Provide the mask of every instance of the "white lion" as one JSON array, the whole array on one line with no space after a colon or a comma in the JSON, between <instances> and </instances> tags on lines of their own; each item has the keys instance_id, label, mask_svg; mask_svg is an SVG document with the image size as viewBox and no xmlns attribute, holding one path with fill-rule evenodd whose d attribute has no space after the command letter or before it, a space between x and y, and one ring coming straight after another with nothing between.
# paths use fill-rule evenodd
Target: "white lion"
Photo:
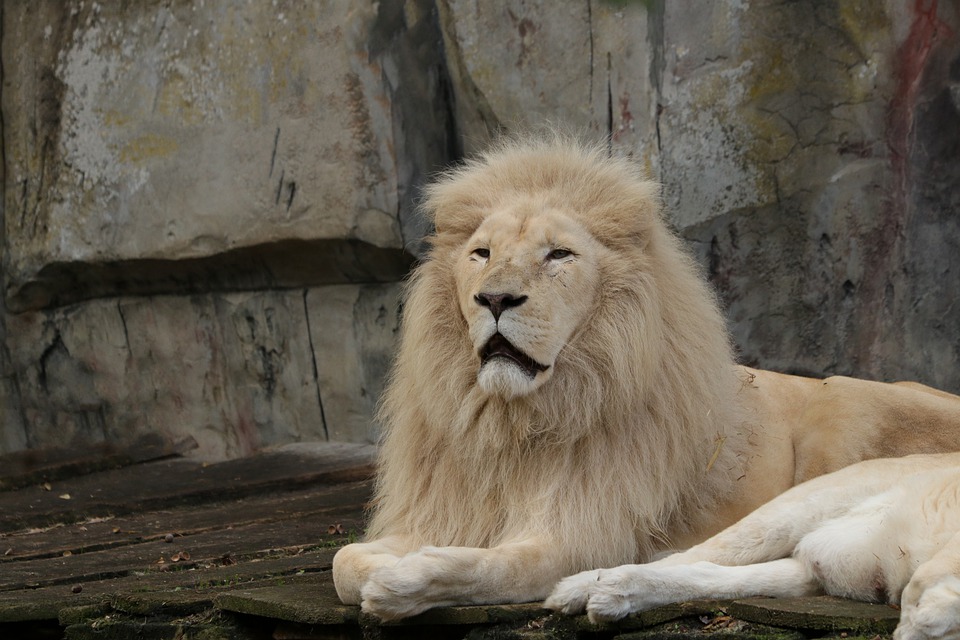
<instances>
[{"instance_id":1,"label":"white lion","mask_svg":"<svg viewBox=\"0 0 960 640\"><path fill-rule=\"evenodd\" d=\"M735 366L718 303L685 249L661 218L656 185L644 179L631 162L563 139L530 138L507 142L442 177L428 189L424 207L437 226L428 258L416 269L407 288L401 343L381 410L384 431L373 514L365 542L344 547L334 558L334 578L339 597L385 619L402 618L439 605L542 600L560 578L582 570L648 560L658 550L684 547L703 540L799 482L866 458L953 449L960 434L960 399L919 385L885 384L838 377L818 381Z\"/></svg>"},{"instance_id":2,"label":"white lion","mask_svg":"<svg viewBox=\"0 0 960 640\"><path fill-rule=\"evenodd\" d=\"M894 635L895 640L960 639L960 453L868 460L804 483L787 491L728 529L689 550L649 564L588 571L562 580L548 599L545 606L569 614L586 610L592 621L608 621L664 604L698 599L755 596L800 596L820 593L902 606L901 619Z\"/></svg>"}]
</instances>

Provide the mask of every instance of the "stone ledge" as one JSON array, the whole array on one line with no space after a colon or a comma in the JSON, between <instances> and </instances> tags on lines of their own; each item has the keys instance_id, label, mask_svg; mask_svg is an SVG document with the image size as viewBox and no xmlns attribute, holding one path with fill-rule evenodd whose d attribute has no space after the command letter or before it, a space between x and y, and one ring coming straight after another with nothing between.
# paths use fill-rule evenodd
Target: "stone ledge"
<instances>
[{"instance_id":1,"label":"stone ledge","mask_svg":"<svg viewBox=\"0 0 960 640\"><path fill-rule=\"evenodd\" d=\"M236 290L238 277L241 288L285 286L272 280L296 278L297 264L326 259L354 242L388 252L392 281L403 273L404 248L417 246L429 223L416 211L414 198L426 175L455 159L449 102L441 88L443 59L432 0L359 4L346 0L285 6L235 1L208 4L151 0L130 4L70 2L10 4L2 17L5 91L2 96L5 168L4 272L11 310L36 309L102 295L158 291ZM348 253L345 263L326 269L352 282L371 282L349 276L371 256ZM320 276L308 271L293 286L308 286ZM302 256L288 255L296 242L304 242Z\"/></svg>"},{"instance_id":2,"label":"stone ledge","mask_svg":"<svg viewBox=\"0 0 960 640\"><path fill-rule=\"evenodd\" d=\"M888 605L867 603L827 596L813 597L773 599L759 598L739 600L731 603L729 611L732 616L749 621L773 626L826 631L849 631L865 634L876 634L891 633L899 621L900 611Z\"/></svg>"},{"instance_id":3,"label":"stone ledge","mask_svg":"<svg viewBox=\"0 0 960 640\"><path fill-rule=\"evenodd\" d=\"M295 637L309 627L328 626L339 628L338 633L348 633L348 629L389 637L419 633L425 636L441 630L461 637L451 629L461 627L465 638L549 638L614 637L624 640L713 636L781 640L799 640L829 632L847 632L846 637L890 635L897 624L900 612L888 606L858 602L828 596L784 599L753 598L731 601L698 601L665 606L629 616L615 623L595 625L584 616L565 617L542 609L539 603L441 607L399 622L384 623L354 607L341 604L333 591L332 581L326 573L312 585L294 584L286 586L236 590L220 594L214 603L221 611L274 619L289 624L288 631Z\"/></svg>"},{"instance_id":4,"label":"stone ledge","mask_svg":"<svg viewBox=\"0 0 960 640\"><path fill-rule=\"evenodd\" d=\"M58 262L47 264L30 279L10 287L6 292L9 311L20 312L61 306L103 297L203 293L212 291L229 292L298 288L351 283L388 283L400 281L408 272L414 260L412 255L398 248L384 248L356 240L327 239L323 240L289 240L233 249L208 257L176 259L141 259L101 262Z\"/></svg>"}]
</instances>

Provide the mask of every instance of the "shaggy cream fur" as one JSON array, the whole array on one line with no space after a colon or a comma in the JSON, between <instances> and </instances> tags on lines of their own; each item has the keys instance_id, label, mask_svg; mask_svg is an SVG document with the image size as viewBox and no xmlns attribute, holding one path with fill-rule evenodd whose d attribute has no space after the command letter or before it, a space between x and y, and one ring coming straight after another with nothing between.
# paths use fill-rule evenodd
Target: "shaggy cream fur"
<instances>
[{"instance_id":1,"label":"shaggy cream fur","mask_svg":"<svg viewBox=\"0 0 960 640\"><path fill-rule=\"evenodd\" d=\"M662 220L656 186L644 178L633 163L556 136L508 141L434 182L423 205L437 225L428 259L416 269L407 287L400 348L381 409L384 430L374 508L366 542L345 547L334 559L334 578L340 598L386 619L408 616L441 604L531 601L545 597L558 579L573 572L649 559L655 551L700 541L799 481L863 458L948 448L960 430L960 399L921 386L901 387L837 378L821 381L736 367L716 299L681 243ZM922 411L925 422L891 448L886 437L903 411ZM853 414L857 423L841 433L835 420Z\"/></svg>"},{"instance_id":2,"label":"shaggy cream fur","mask_svg":"<svg viewBox=\"0 0 960 640\"><path fill-rule=\"evenodd\" d=\"M895 640L928 640L960 637L960 453L865 461L809 481L789 490L714 537L688 550L652 563L589 571L562 580L545 605L568 614L586 610L593 622L616 620L630 613L670 603L700 599L757 596L793 597L820 593L902 606L902 616L894 636Z\"/></svg>"}]
</instances>

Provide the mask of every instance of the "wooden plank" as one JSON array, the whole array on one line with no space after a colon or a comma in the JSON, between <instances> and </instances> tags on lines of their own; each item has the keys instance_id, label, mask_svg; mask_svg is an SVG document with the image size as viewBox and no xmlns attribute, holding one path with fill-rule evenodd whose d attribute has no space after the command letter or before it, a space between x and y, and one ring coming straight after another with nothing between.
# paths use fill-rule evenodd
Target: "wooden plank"
<instances>
[{"instance_id":1,"label":"wooden plank","mask_svg":"<svg viewBox=\"0 0 960 640\"><path fill-rule=\"evenodd\" d=\"M352 513L367 503L373 484L370 480L340 485L329 485L243 498L230 502L188 506L117 517L100 518L69 524L59 524L51 528L0 535L0 572L5 562L61 556L66 552L78 554L137 544L147 541L161 539L172 533L176 539L183 536L250 523L290 519L316 513L345 508Z\"/></svg>"},{"instance_id":2,"label":"wooden plank","mask_svg":"<svg viewBox=\"0 0 960 640\"><path fill-rule=\"evenodd\" d=\"M362 523L363 513L359 508L351 512L341 507L291 519L255 523L178 537L172 545L158 539L128 546L66 556L4 563L0 575L0 591L32 588L97 580L140 572L155 572L162 569L175 570L220 565L226 562L243 561L269 555L292 555L305 549L341 543L348 539L342 535L329 535L326 530L335 521L341 522L344 528L357 531Z\"/></svg>"},{"instance_id":3,"label":"wooden plank","mask_svg":"<svg viewBox=\"0 0 960 640\"><path fill-rule=\"evenodd\" d=\"M51 529L10 531L0 536L0 575L0 635L71 627L74 637L100 637L101 625L109 623L115 633L148 631L158 637L174 637L179 619L215 620L228 626L207 629L221 634L232 624L239 630L253 620L264 629L299 637L329 637L340 633L392 637L416 637L444 632L460 638L470 626L475 637L499 637L506 632L535 637L546 629L557 637L638 632L672 619L695 621L694 614L716 610L718 602L675 605L628 617L615 625L594 626L584 617L562 618L541 610L539 604L439 608L389 626L338 602L329 571L334 553L347 536L328 533L328 526L339 522L345 530L359 530L371 491L372 447L316 446L268 451L248 459L206 466L190 460L165 460L53 483L49 492L36 487L0 493L0 526L62 518L61 524ZM795 601L749 600L721 604L737 618L798 628L888 631L896 621L896 611L854 603L802 599ZM189 557L173 564L172 555L187 551ZM26 509L26 514L12 517L10 509Z\"/></svg>"},{"instance_id":4,"label":"wooden plank","mask_svg":"<svg viewBox=\"0 0 960 640\"><path fill-rule=\"evenodd\" d=\"M182 611L212 606L214 597L223 591L251 586L259 587L292 583L303 585L303 589L311 589L310 584L318 581L317 577L328 571L337 548L328 548L289 557L272 558L229 566L221 566L182 571L154 572L111 579L85 581L78 592L75 585L59 585L37 589L0 592L0 623L54 620L67 615L66 623L72 610L83 613L83 608L117 604L119 609L134 612L151 609L155 612L167 608L167 613L177 614Z\"/></svg>"},{"instance_id":5,"label":"wooden plank","mask_svg":"<svg viewBox=\"0 0 960 640\"><path fill-rule=\"evenodd\" d=\"M47 489L32 487L0 493L0 533L109 516L122 515L168 508L180 505L216 502L275 491L325 483L330 484L366 479L372 475L375 450L372 446L340 443L320 443L315 445L287 446L245 458L208 465L185 459L166 460L92 474L53 484Z\"/></svg>"},{"instance_id":6,"label":"wooden plank","mask_svg":"<svg viewBox=\"0 0 960 640\"><path fill-rule=\"evenodd\" d=\"M131 465L151 460L184 455L198 446L194 438L189 437L175 443L159 434L151 433L143 436L128 446L119 446L108 443L100 443L63 448L31 449L0 455L0 491L4 491L59 480L103 470Z\"/></svg>"},{"instance_id":7,"label":"wooden plank","mask_svg":"<svg viewBox=\"0 0 960 640\"><path fill-rule=\"evenodd\" d=\"M328 570L337 546L347 541L347 535L327 533L330 525L339 523L344 531L359 531L371 489L373 447L323 444L281 448L241 460L209 465L187 460L167 460L99 473L52 484L49 491L36 487L0 493L0 525L10 532L0 535L0 568L0 622L20 624L55 619L73 610L80 621L105 605L127 613L153 607L164 608L164 615L210 608L215 593L243 585L280 586L289 579L305 585L304 579ZM58 521L82 521L43 530L12 531L19 524ZM190 557L173 564L171 555L185 550ZM164 541L167 533L177 534L170 543ZM168 562L155 564L161 556Z\"/></svg>"}]
</instances>

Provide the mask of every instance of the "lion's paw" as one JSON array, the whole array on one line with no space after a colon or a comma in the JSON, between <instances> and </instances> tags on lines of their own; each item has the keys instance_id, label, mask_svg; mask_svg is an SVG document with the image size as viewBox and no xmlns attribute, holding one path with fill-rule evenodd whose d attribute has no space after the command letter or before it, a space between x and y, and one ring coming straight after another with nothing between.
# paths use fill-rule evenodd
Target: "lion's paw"
<instances>
[{"instance_id":1,"label":"lion's paw","mask_svg":"<svg viewBox=\"0 0 960 640\"><path fill-rule=\"evenodd\" d=\"M392 566L381 568L373 572L361 590L361 607L363 611L373 614L383 620L395 620L415 615L434 607L453 604L445 590L441 579L447 571L447 549L443 548L425 547L419 551L408 554L400 559Z\"/></svg>"},{"instance_id":2,"label":"lion's paw","mask_svg":"<svg viewBox=\"0 0 960 640\"><path fill-rule=\"evenodd\" d=\"M954 640L960 637L960 579L950 576L923 590L917 603L904 606L899 623L894 634L894 640Z\"/></svg>"},{"instance_id":3,"label":"lion's paw","mask_svg":"<svg viewBox=\"0 0 960 640\"><path fill-rule=\"evenodd\" d=\"M419 597L421 583L418 576L411 576L392 567L376 570L361 589L361 609L384 620L394 620L414 615L429 608L429 604L422 602Z\"/></svg>"},{"instance_id":4,"label":"lion's paw","mask_svg":"<svg viewBox=\"0 0 960 640\"><path fill-rule=\"evenodd\" d=\"M544 607L568 615L583 613L586 609L591 586L595 584L599 577L600 571L596 570L582 572L565 578L558 583L551 594L544 602Z\"/></svg>"},{"instance_id":5,"label":"lion's paw","mask_svg":"<svg viewBox=\"0 0 960 640\"><path fill-rule=\"evenodd\" d=\"M594 623L598 623L616 621L632 613L646 608L636 597L627 583L618 576L611 576L602 578L592 590L586 608L589 620Z\"/></svg>"},{"instance_id":6,"label":"lion's paw","mask_svg":"<svg viewBox=\"0 0 960 640\"><path fill-rule=\"evenodd\" d=\"M545 603L546 608L568 614L586 613L591 621L597 623L617 620L631 613L647 609L658 604L646 598L648 582L644 566L626 565L616 568L583 572L562 580Z\"/></svg>"}]
</instances>

